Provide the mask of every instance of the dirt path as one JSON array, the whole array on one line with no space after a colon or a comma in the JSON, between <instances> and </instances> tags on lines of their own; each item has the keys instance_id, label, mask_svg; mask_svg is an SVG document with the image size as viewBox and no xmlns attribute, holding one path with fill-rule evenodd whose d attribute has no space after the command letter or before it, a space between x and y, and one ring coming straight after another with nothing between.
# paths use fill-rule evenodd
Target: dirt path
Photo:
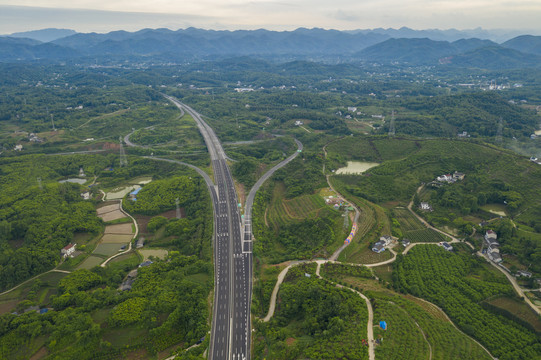
<instances>
[{"instance_id":1,"label":"dirt path","mask_svg":"<svg viewBox=\"0 0 541 360\"><path fill-rule=\"evenodd\" d=\"M36 279L41 276L48 273L52 272L56 272L69 274L72 272L71 271L56 269L56 268L42 273L31 278L26 280L12 288L1 293L0 292L0 296L7 294L25 284Z\"/></svg>"},{"instance_id":2,"label":"dirt path","mask_svg":"<svg viewBox=\"0 0 541 360\"><path fill-rule=\"evenodd\" d=\"M413 196L410 202L407 207L410 212L420 221L428 228L440 233L441 234L451 239L450 243L461 242L461 241L452 235L449 234L441 230L434 227L427 222L427 221L412 210L413 202ZM425 185L421 185L416 191L417 194L421 191L424 186ZM467 242L463 242L466 244L471 248L474 249L473 245Z\"/></svg>"},{"instance_id":3,"label":"dirt path","mask_svg":"<svg viewBox=\"0 0 541 360\"><path fill-rule=\"evenodd\" d=\"M361 297L365 301L367 308L368 313L367 330L367 338L368 344L369 360L375 360L374 340L373 329L373 318L374 320L373 309L370 300L365 295L358 291L353 289L333 282L327 279L324 279L320 274L321 264L328 262L326 261L317 261L316 276L319 278L334 284L338 287L347 289L355 293Z\"/></svg>"}]
</instances>

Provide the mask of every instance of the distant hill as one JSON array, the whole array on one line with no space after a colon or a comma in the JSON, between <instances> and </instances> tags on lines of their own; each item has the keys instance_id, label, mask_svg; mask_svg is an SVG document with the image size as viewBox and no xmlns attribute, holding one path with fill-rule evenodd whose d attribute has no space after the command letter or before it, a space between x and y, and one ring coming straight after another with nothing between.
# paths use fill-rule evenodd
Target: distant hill
<instances>
[{"instance_id":1,"label":"distant hill","mask_svg":"<svg viewBox=\"0 0 541 360\"><path fill-rule=\"evenodd\" d=\"M432 64L436 63L438 59L444 56L448 56L456 52L456 51L450 43L445 41L435 41L427 38L415 39L404 38L400 39L390 39L380 43L376 44L358 52L356 56L364 60L380 62L398 62L416 64Z\"/></svg>"},{"instance_id":2,"label":"distant hill","mask_svg":"<svg viewBox=\"0 0 541 360\"><path fill-rule=\"evenodd\" d=\"M358 52L356 56L364 60L382 62L396 62L409 63L415 65L436 65L440 59L455 55L481 47L491 46L497 44L489 40L471 39L462 39L452 43L445 41L437 41L426 38L402 38L400 39L390 39L380 43L371 46Z\"/></svg>"},{"instance_id":3,"label":"distant hill","mask_svg":"<svg viewBox=\"0 0 541 360\"><path fill-rule=\"evenodd\" d=\"M387 39L386 35L372 34L351 34L334 30L312 29L305 29L301 28L294 31L281 32L262 30L217 31L189 28L176 31L165 29L145 29L131 33L120 31L103 34L78 34L53 41L58 45L70 47L87 54L148 55L162 53L181 55L203 56L214 55L240 56L247 55L311 55L330 54L334 55L351 54L364 48Z\"/></svg>"},{"instance_id":4,"label":"distant hill","mask_svg":"<svg viewBox=\"0 0 541 360\"><path fill-rule=\"evenodd\" d=\"M49 43L42 43L36 40L22 38L0 37L0 61L3 62L26 61L31 61L40 59L57 61L60 60L66 60L80 55L79 53L73 49Z\"/></svg>"},{"instance_id":5,"label":"distant hill","mask_svg":"<svg viewBox=\"0 0 541 360\"><path fill-rule=\"evenodd\" d=\"M9 35L9 37L20 38L27 38L37 40L43 42L49 42L57 39L76 34L76 31L69 29L65 29L47 28L49 29L35 30L31 31L21 32L14 33Z\"/></svg>"},{"instance_id":6,"label":"distant hill","mask_svg":"<svg viewBox=\"0 0 541 360\"><path fill-rule=\"evenodd\" d=\"M498 29L486 30L481 28L461 30L453 29L448 29L444 30L438 29L433 29L415 30L407 27L403 27L399 29L387 28L388 29L381 28L358 30L353 30L348 32L355 33L372 33L385 35L391 38L428 38L432 40L443 41L447 41L451 42L462 39L476 38L481 39L488 39L500 43L521 34L519 31L505 29L499 30Z\"/></svg>"},{"instance_id":7,"label":"distant hill","mask_svg":"<svg viewBox=\"0 0 541 360\"><path fill-rule=\"evenodd\" d=\"M103 34L95 33L77 33L40 44L34 39L0 37L0 62L15 62L40 60L53 61L76 59L82 63L100 61L111 63L126 61L182 62L206 59L214 60L235 57L254 57L281 63L299 61L346 63L359 60L384 63L398 62L413 65L450 65L496 69L503 68L515 68L536 66L537 57L528 56L509 47L518 46L532 52L538 51L535 44L541 37L519 37L506 42L507 46L503 47L491 41L474 38L460 39L453 42L435 40L428 38L389 38L390 34L404 34L411 36L425 32L406 28L398 29L376 29L370 32L362 31L344 31L300 28L293 31L243 30L233 31L220 31L189 28L175 31L167 29L144 29L134 32L116 31ZM19 34L37 37L38 33L58 36L74 31L59 29L46 29L39 31ZM300 62L294 71L302 71L307 65ZM460 34L457 30L444 30L445 34ZM426 30L425 33L437 33L441 30Z\"/></svg>"},{"instance_id":8,"label":"distant hill","mask_svg":"<svg viewBox=\"0 0 541 360\"><path fill-rule=\"evenodd\" d=\"M520 51L524 53L529 53L534 54L541 55L541 36L523 35L514 38L502 43L502 46Z\"/></svg>"},{"instance_id":9,"label":"distant hill","mask_svg":"<svg viewBox=\"0 0 541 360\"><path fill-rule=\"evenodd\" d=\"M496 70L501 69L509 69L529 67L541 67L541 56L532 54L526 54L519 51L499 46L488 46L453 56L448 59L448 64L463 67L471 67Z\"/></svg>"}]
</instances>

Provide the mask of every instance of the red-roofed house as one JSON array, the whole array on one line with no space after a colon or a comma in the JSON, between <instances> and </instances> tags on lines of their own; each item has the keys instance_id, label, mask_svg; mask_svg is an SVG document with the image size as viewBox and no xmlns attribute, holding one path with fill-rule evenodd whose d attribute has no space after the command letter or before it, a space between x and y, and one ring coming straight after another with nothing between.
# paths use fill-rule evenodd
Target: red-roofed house
<instances>
[{"instance_id":1,"label":"red-roofed house","mask_svg":"<svg viewBox=\"0 0 541 360\"><path fill-rule=\"evenodd\" d=\"M76 246L76 244L68 244L68 245L64 247L61 251L62 255L65 257L67 257L71 255L75 252Z\"/></svg>"}]
</instances>

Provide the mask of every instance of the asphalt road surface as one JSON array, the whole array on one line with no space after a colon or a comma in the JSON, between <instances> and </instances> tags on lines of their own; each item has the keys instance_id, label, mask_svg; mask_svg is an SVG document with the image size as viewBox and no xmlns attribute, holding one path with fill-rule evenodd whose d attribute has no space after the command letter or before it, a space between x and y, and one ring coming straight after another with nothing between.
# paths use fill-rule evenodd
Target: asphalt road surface
<instances>
[{"instance_id":1,"label":"asphalt road surface","mask_svg":"<svg viewBox=\"0 0 541 360\"><path fill-rule=\"evenodd\" d=\"M238 200L232 176L226 161L226 155L214 131L202 120L201 115L188 106L171 97L165 97L194 118L207 146L210 156L214 173L214 191L211 190L214 206L215 241L214 245L215 267L215 287L213 317L210 345L209 359L216 360L230 359L235 360L250 359L251 333L250 308L251 301L252 261L251 247L243 251L242 226Z\"/></svg>"}]
</instances>

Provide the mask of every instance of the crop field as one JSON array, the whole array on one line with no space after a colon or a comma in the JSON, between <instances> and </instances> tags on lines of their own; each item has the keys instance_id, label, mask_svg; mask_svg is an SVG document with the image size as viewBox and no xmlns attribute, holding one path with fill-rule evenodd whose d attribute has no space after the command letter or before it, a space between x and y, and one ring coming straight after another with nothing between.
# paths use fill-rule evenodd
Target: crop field
<instances>
[{"instance_id":1,"label":"crop field","mask_svg":"<svg viewBox=\"0 0 541 360\"><path fill-rule=\"evenodd\" d=\"M111 234L110 234L105 234L102 238L101 243L127 243L132 240L132 235Z\"/></svg>"},{"instance_id":2,"label":"crop field","mask_svg":"<svg viewBox=\"0 0 541 360\"><path fill-rule=\"evenodd\" d=\"M267 217L270 224L275 227L279 227L293 221L308 219L313 219L317 217L325 217L331 215L338 215L337 211L327 206L322 197L316 194L300 196L292 199L287 200L283 198L284 190L282 186L277 186L274 191L272 200Z\"/></svg>"},{"instance_id":3,"label":"crop field","mask_svg":"<svg viewBox=\"0 0 541 360\"><path fill-rule=\"evenodd\" d=\"M434 230L430 229L424 229L422 230L418 230L408 231L404 233L404 237L408 238L412 243L417 242L436 242L449 241L449 238Z\"/></svg>"},{"instance_id":4,"label":"crop field","mask_svg":"<svg viewBox=\"0 0 541 360\"><path fill-rule=\"evenodd\" d=\"M414 152L418 149L417 145L415 141L407 141L399 139L380 139L372 141L372 142L383 160L395 160L403 158Z\"/></svg>"},{"instance_id":5,"label":"crop field","mask_svg":"<svg viewBox=\"0 0 541 360\"><path fill-rule=\"evenodd\" d=\"M127 245L127 243L100 243L94 251L94 254L109 256L113 255L117 253L122 250L120 249L123 245Z\"/></svg>"},{"instance_id":6,"label":"crop field","mask_svg":"<svg viewBox=\"0 0 541 360\"><path fill-rule=\"evenodd\" d=\"M157 249L153 249L151 250L148 249L144 250L139 250L139 251L144 258L144 261L148 260L150 256L152 256L158 258L163 259L167 256L168 252L167 250Z\"/></svg>"},{"instance_id":7,"label":"crop field","mask_svg":"<svg viewBox=\"0 0 541 360\"><path fill-rule=\"evenodd\" d=\"M362 264L372 264L384 261L392 258L392 253L387 250L379 254L374 252L368 247L368 243L363 242L360 246L355 248L350 245L343 250L339 257L339 261Z\"/></svg>"},{"instance_id":8,"label":"crop field","mask_svg":"<svg viewBox=\"0 0 541 360\"><path fill-rule=\"evenodd\" d=\"M375 346L376 358L412 360L430 359L429 347L428 343L425 339L422 331L404 309L391 302L378 300L374 315L374 338L383 338L381 345ZM387 321L388 327L386 331L379 327L379 320Z\"/></svg>"},{"instance_id":9,"label":"crop field","mask_svg":"<svg viewBox=\"0 0 541 360\"><path fill-rule=\"evenodd\" d=\"M360 136L352 136L334 142L328 145L327 148L328 153L333 153L341 155L344 159L349 160L356 160L379 161L380 157L376 149L370 141L361 140Z\"/></svg>"},{"instance_id":10,"label":"crop field","mask_svg":"<svg viewBox=\"0 0 541 360\"><path fill-rule=\"evenodd\" d=\"M105 222L107 222L124 218L127 216L124 213L119 210L115 210L103 214L97 215Z\"/></svg>"},{"instance_id":11,"label":"crop field","mask_svg":"<svg viewBox=\"0 0 541 360\"><path fill-rule=\"evenodd\" d=\"M115 203L113 204L112 204L100 207L97 208L97 214L100 215L113 211L121 209L119 203Z\"/></svg>"},{"instance_id":12,"label":"crop field","mask_svg":"<svg viewBox=\"0 0 541 360\"><path fill-rule=\"evenodd\" d=\"M421 230L426 228L424 224L420 221L406 208L396 208L393 210L396 218L400 224L401 228L403 232L417 230Z\"/></svg>"},{"instance_id":13,"label":"crop field","mask_svg":"<svg viewBox=\"0 0 541 360\"><path fill-rule=\"evenodd\" d=\"M541 332L541 321L539 317L534 313L530 307L523 302L510 297L499 297L489 301L489 305L490 304L504 310L509 312L520 319L530 324L537 332Z\"/></svg>"},{"instance_id":14,"label":"crop field","mask_svg":"<svg viewBox=\"0 0 541 360\"><path fill-rule=\"evenodd\" d=\"M106 226L104 230L105 234L132 234L132 223L122 223L124 224L120 224L110 225Z\"/></svg>"},{"instance_id":15,"label":"crop field","mask_svg":"<svg viewBox=\"0 0 541 360\"><path fill-rule=\"evenodd\" d=\"M90 269L96 266L97 266L105 260L103 258L91 255L83 262L79 265L78 269Z\"/></svg>"},{"instance_id":16,"label":"crop field","mask_svg":"<svg viewBox=\"0 0 541 360\"><path fill-rule=\"evenodd\" d=\"M512 287L498 271L485 274L483 266L484 260L472 256L466 253L450 253L437 246L417 246L394 265L400 289L421 297L442 307L456 325L460 327L462 331L474 337L489 349L494 356L503 359L539 358L541 354L538 344L538 335L533 331L528 329L517 322L500 315L495 311L488 310L479 303L484 299L488 299L496 295L509 295L513 293ZM454 346L448 350L454 350L458 342L451 338L445 341ZM482 275L483 279L473 278L469 275ZM466 357L454 356L461 359L468 358L477 359L471 355ZM439 331L435 333L431 331L431 335L441 335Z\"/></svg>"},{"instance_id":17,"label":"crop field","mask_svg":"<svg viewBox=\"0 0 541 360\"><path fill-rule=\"evenodd\" d=\"M388 331L375 329L375 336L380 335L384 337L381 348L376 347L376 358L383 349L385 354L390 353L384 358L395 359L428 359L429 352L419 351L430 343L432 355L432 359L446 360L457 359L466 360L491 359L487 352L470 338L458 330L454 326L441 311L429 304L421 305L418 300L414 302L411 298L397 295L390 296L372 292L369 294L376 298L376 315L382 306L384 311L381 317L376 316L375 321L384 320L388 323ZM420 335L425 334L427 340L412 347L413 351L418 350L417 357L410 357L416 355L404 350L404 356L399 353L395 353L395 349L387 346L386 340L392 335L396 347L407 341L418 341L409 331ZM425 306L432 306L439 314L435 315L433 311L427 312ZM416 329L412 329L405 319L411 319Z\"/></svg>"}]
</instances>

